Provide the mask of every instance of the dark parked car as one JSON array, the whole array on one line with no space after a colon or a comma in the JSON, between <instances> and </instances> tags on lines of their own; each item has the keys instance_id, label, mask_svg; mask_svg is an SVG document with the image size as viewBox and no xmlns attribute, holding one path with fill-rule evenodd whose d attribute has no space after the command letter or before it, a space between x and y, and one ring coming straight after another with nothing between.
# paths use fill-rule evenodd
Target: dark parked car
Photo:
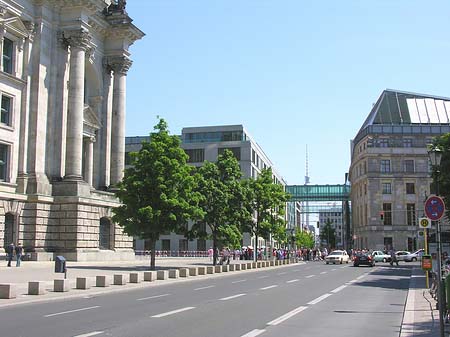
<instances>
[{"instance_id":1,"label":"dark parked car","mask_svg":"<svg viewBox=\"0 0 450 337\"><path fill-rule=\"evenodd\" d=\"M353 263L354 266L357 267L361 265L367 265L372 267L375 266L375 261L372 255L368 253L357 253L354 258Z\"/></svg>"}]
</instances>

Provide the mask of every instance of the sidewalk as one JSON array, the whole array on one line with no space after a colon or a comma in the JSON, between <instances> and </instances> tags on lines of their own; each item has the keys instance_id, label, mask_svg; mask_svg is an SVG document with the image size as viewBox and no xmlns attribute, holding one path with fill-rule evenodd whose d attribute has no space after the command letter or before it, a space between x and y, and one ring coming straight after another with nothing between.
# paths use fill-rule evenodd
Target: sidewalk
<instances>
[{"instance_id":1,"label":"sidewalk","mask_svg":"<svg viewBox=\"0 0 450 337\"><path fill-rule=\"evenodd\" d=\"M403 320L399 337L440 337L439 312L436 308L436 302L431 296L429 292L426 288L426 282L424 273L419 266L412 270L412 272L409 289L405 307ZM449 336L450 328L448 324L445 324L445 337Z\"/></svg>"}]
</instances>

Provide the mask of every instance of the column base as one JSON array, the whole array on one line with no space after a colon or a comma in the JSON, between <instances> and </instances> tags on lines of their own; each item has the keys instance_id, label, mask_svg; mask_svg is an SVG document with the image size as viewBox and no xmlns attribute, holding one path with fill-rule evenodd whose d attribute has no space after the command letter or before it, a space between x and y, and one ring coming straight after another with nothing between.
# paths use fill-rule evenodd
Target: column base
<instances>
[{"instance_id":1,"label":"column base","mask_svg":"<svg viewBox=\"0 0 450 337\"><path fill-rule=\"evenodd\" d=\"M59 182L55 182L53 185L53 196L78 196L89 197L91 194L91 186L84 181L80 179L72 180L68 177L65 177L63 181Z\"/></svg>"},{"instance_id":2,"label":"column base","mask_svg":"<svg viewBox=\"0 0 450 337\"><path fill-rule=\"evenodd\" d=\"M52 195L52 187L46 174L44 173L32 173L28 174L24 173L20 173L17 179L18 186L16 190L20 193L29 194Z\"/></svg>"}]
</instances>

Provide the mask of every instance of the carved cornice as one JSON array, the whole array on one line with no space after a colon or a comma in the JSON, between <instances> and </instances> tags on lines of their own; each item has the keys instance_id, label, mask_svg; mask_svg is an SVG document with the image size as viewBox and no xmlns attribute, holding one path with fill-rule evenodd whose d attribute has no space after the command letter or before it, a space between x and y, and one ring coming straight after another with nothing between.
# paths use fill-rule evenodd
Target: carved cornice
<instances>
[{"instance_id":1,"label":"carved cornice","mask_svg":"<svg viewBox=\"0 0 450 337\"><path fill-rule=\"evenodd\" d=\"M83 29L77 29L73 30L64 30L63 33L63 38L67 44L68 46L82 49L86 51L92 47L91 42L92 38L88 31L87 31Z\"/></svg>"},{"instance_id":2,"label":"carved cornice","mask_svg":"<svg viewBox=\"0 0 450 337\"><path fill-rule=\"evenodd\" d=\"M124 56L111 56L107 58L107 62L114 72L114 73L118 73L126 75L128 71L132 64L132 62L128 57Z\"/></svg>"},{"instance_id":3,"label":"carved cornice","mask_svg":"<svg viewBox=\"0 0 450 337\"><path fill-rule=\"evenodd\" d=\"M81 7L88 11L92 14L97 12L101 12L104 8L105 4L104 0L47 0L56 7L62 10L67 9L69 9L77 7Z\"/></svg>"}]
</instances>

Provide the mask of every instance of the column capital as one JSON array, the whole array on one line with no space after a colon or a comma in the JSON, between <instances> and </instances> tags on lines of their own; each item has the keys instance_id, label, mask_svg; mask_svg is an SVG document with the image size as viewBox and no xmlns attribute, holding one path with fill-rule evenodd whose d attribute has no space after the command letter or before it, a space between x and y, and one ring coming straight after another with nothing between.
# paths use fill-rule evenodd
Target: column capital
<instances>
[{"instance_id":1,"label":"column capital","mask_svg":"<svg viewBox=\"0 0 450 337\"><path fill-rule=\"evenodd\" d=\"M125 75L126 75L128 71L132 64L132 62L128 57L124 56L111 56L107 58L107 62L108 64L114 72L115 73L119 73Z\"/></svg>"},{"instance_id":2,"label":"column capital","mask_svg":"<svg viewBox=\"0 0 450 337\"><path fill-rule=\"evenodd\" d=\"M71 47L72 48L79 48L84 50L85 51L90 51L92 48L92 42L91 44L92 37L89 32L83 29L77 29L73 30L64 30L62 33L62 38L63 40L66 45Z\"/></svg>"}]
</instances>

